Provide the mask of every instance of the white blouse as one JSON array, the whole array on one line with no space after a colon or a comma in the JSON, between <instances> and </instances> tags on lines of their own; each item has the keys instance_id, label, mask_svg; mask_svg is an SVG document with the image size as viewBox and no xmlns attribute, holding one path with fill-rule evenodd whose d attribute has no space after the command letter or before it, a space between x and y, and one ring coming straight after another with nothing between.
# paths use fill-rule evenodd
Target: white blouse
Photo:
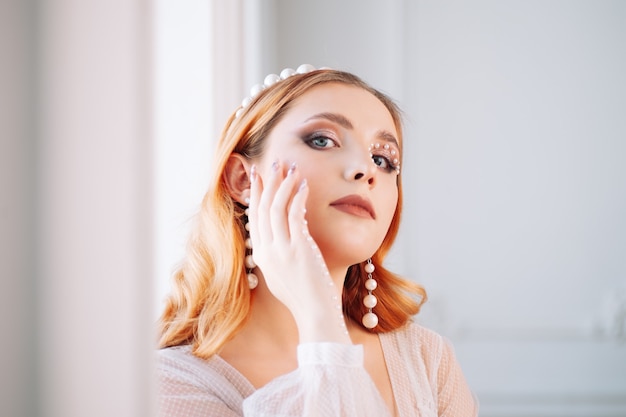
<instances>
[{"instance_id":1,"label":"white blouse","mask_svg":"<svg viewBox=\"0 0 626 417\"><path fill-rule=\"evenodd\" d=\"M425 417L470 417L478 415L478 404L467 385L450 343L434 332L415 324L409 324L401 329L379 335L395 401L395 411L390 411L364 367L362 346L331 343L315 343L298 345L298 369L275 379L258 390L240 373L217 355L205 360L194 356L189 345L160 349L157 358L157 373L159 381L159 409L161 417L233 417L237 416L258 417L378 417L396 415L400 417L418 416Z\"/></svg>"}]
</instances>

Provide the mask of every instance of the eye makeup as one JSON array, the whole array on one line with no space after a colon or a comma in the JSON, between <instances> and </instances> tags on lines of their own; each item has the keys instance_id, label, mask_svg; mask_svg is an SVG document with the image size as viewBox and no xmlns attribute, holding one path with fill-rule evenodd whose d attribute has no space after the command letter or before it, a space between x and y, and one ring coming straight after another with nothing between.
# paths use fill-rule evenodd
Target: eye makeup
<instances>
[{"instance_id":1,"label":"eye makeup","mask_svg":"<svg viewBox=\"0 0 626 417\"><path fill-rule=\"evenodd\" d=\"M399 153L397 149L393 146L388 143L381 144L379 141L374 143L370 144L369 151L373 161L378 165L380 165L376 163L376 158L383 158L388 166L384 168L388 168L390 170L395 170L396 174L400 175L400 168Z\"/></svg>"}]
</instances>

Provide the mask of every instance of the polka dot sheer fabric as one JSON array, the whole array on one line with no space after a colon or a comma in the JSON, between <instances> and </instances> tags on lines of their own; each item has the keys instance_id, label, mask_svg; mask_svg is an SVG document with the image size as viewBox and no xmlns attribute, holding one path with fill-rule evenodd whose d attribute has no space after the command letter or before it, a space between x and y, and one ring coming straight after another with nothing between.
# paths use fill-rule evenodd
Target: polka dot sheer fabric
<instances>
[{"instance_id":1,"label":"polka dot sheer fabric","mask_svg":"<svg viewBox=\"0 0 626 417\"><path fill-rule=\"evenodd\" d=\"M389 410L363 366L363 346L328 343L303 344L298 347L298 369L278 378L257 390L235 369L217 355L208 360L197 358L191 352L190 346L181 346L159 350L157 358L157 373L159 380L159 415L163 417L226 417L245 416L268 417L348 417L421 416L472 417L478 414L477 403L467 385L450 344L439 335L416 324L411 324L400 330L379 335L394 394L395 410Z\"/></svg>"}]
</instances>

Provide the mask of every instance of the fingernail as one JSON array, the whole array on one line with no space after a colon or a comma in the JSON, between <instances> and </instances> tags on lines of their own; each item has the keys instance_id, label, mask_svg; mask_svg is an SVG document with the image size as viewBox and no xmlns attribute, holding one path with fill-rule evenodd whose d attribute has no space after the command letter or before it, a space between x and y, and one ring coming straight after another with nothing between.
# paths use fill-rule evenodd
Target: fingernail
<instances>
[{"instance_id":1,"label":"fingernail","mask_svg":"<svg viewBox=\"0 0 626 417\"><path fill-rule=\"evenodd\" d=\"M278 171L279 167L279 165L278 161L275 161L273 162L271 167L274 172Z\"/></svg>"},{"instance_id":2,"label":"fingernail","mask_svg":"<svg viewBox=\"0 0 626 417\"><path fill-rule=\"evenodd\" d=\"M290 175L294 173L296 169L296 164L294 161L294 164L293 162L288 170L287 175Z\"/></svg>"},{"instance_id":3,"label":"fingernail","mask_svg":"<svg viewBox=\"0 0 626 417\"><path fill-rule=\"evenodd\" d=\"M307 185L307 180L305 179L304 178L300 184L298 191L300 191L304 189Z\"/></svg>"},{"instance_id":4,"label":"fingernail","mask_svg":"<svg viewBox=\"0 0 626 417\"><path fill-rule=\"evenodd\" d=\"M256 171L256 165L252 165L251 168L250 173L250 177L251 181L255 181L256 179L257 172Z\"/></svg>"}]
</instances>

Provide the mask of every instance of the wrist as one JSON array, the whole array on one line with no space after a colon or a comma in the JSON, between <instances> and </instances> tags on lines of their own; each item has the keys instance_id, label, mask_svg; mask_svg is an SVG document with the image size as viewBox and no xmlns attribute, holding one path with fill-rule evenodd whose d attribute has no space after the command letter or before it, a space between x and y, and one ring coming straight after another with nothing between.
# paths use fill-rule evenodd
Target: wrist
<instances>
[{"instance_id":1,"label":"wrist","mask_svg":"<svg viewBox=\"0 0 626 417\"><path fill-rule=\"evenodd\" d=\"M299 333L299 343L332 342L337 343L352 344L341 309L333 309L329 311L318 311L316 312L308 311L300 317L295 317Z\"/></svg>"}]
</instances>

